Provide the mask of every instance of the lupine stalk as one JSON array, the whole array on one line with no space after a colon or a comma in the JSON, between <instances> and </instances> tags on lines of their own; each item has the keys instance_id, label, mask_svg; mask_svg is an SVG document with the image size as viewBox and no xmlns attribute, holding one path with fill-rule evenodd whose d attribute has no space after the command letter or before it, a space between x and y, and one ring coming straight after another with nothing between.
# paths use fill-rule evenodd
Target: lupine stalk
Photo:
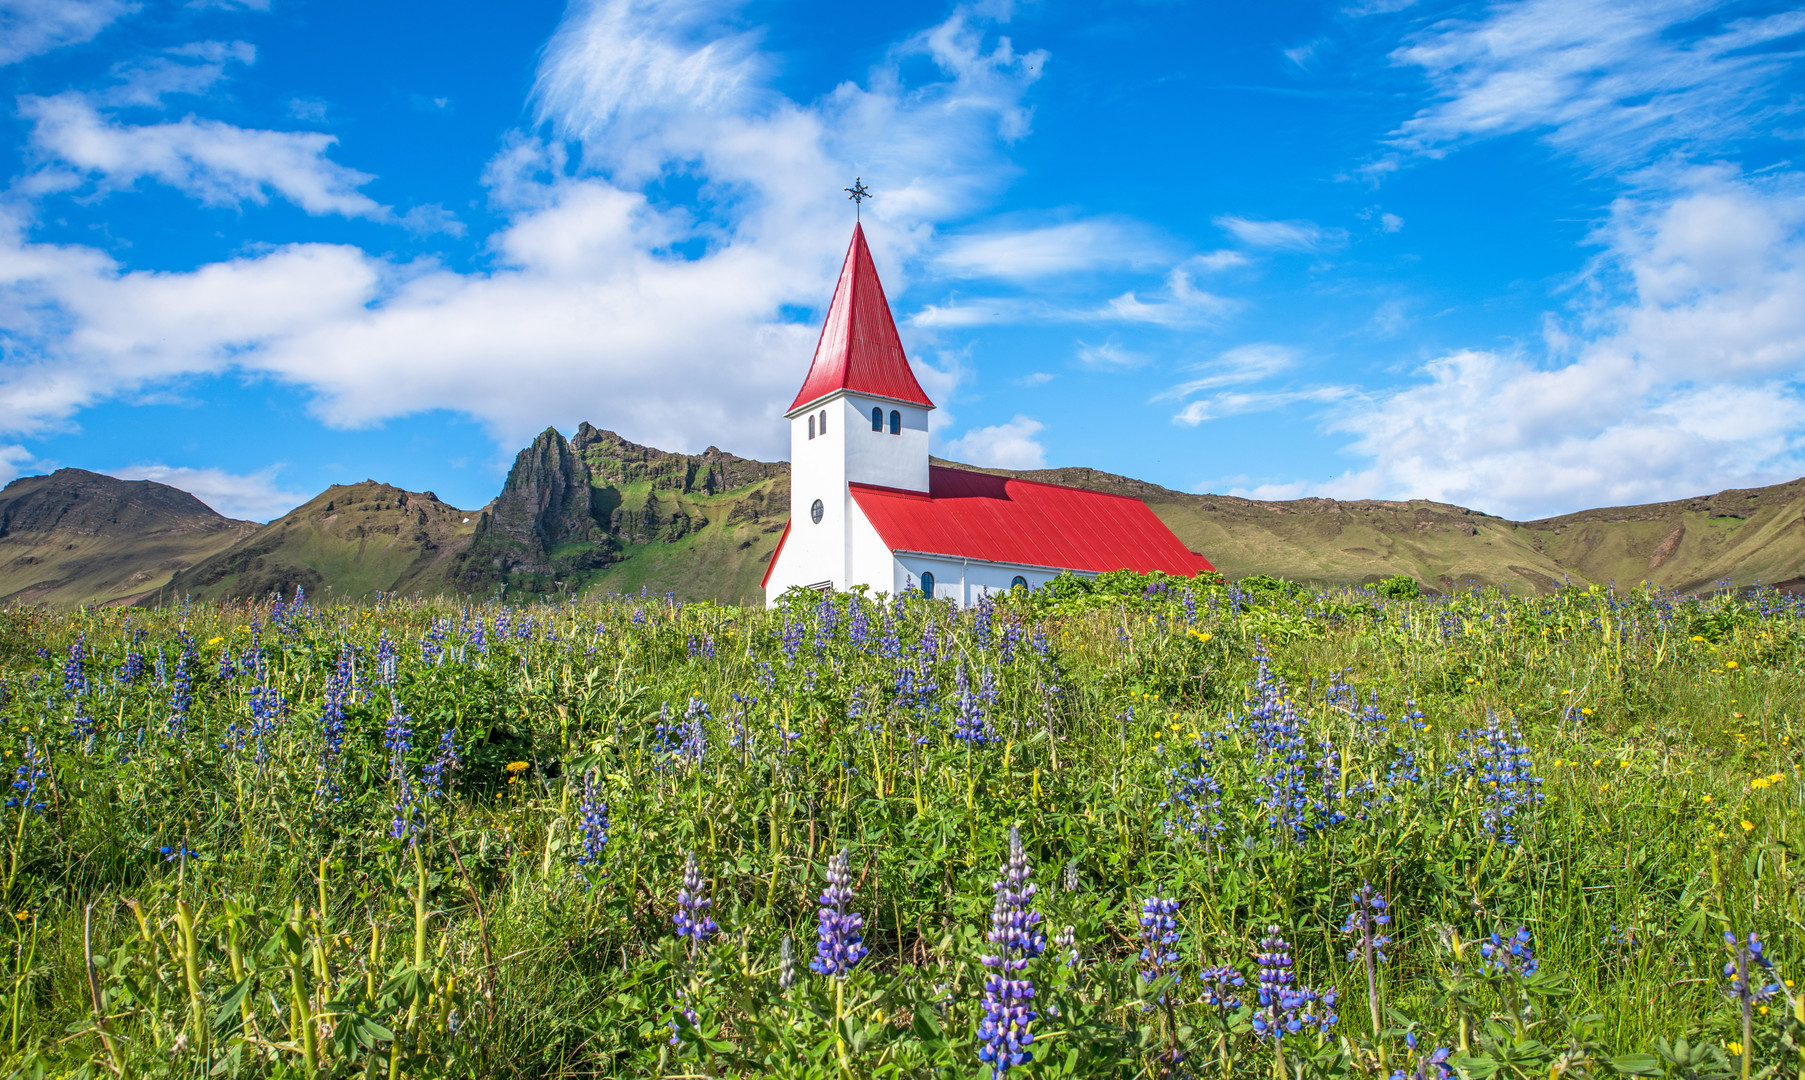
<instances>
[{"instance_id":1,"label":"lupine stalk","mask_svg":"<svg viewBox=\"0 0 1805 1080\"><path fill-rule=\"evenodd\" d=\"M991 1065L993 1080L1004 1080L1012 1067L1026 1064L1031 1059L1032 1023L1038 1014L1030 1007L1035 995L1034 983L1025 973L1030 961L1043 953L1046 939L1038 929L1041 914L1032 908L1036 886L1031 882L1029 861L1017 828L1011 827L1008 854L1001 877L993 884L994 899L991 930L987 938L996 952L981 957L981 963L992 970L985 983L984 1016L979 1032L980 1059Z\"/></svg>"}]
</instances>

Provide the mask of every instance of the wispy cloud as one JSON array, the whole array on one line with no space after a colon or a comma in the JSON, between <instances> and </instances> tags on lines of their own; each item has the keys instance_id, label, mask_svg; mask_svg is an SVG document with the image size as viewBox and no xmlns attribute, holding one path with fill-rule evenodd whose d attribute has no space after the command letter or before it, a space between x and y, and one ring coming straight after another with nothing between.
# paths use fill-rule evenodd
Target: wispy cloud
<instances>
[{"instance_id":1,"label":"wispy cloud","mask_svg":"<svg viewBox=\"0 0 1805 1080\"><path fill-rule=\"evenodd\" d=\"M51 97L21 98L20 113L34 123L31 138L34 153L49 166L35 182L75 184L91 179L104 190L128 188L143 178L165 183L209 205L265 204L272 195L289 200L310 213L382 218L387 210L358 190L374 177L328 160L326 153L338 140L329 134L248 129L190 117L175 122L147 125L122 124L101 115L86 97L71 91Z\"/></svg>"},{"instance_id":2,"label":"wispy cloud","mask_svg":"<svg viewBox=\"0 0 1805 1080\"><path fill-rule=\"evenodd\" d=\"M1189 273L1181 268L1168 272L1164 289L1145 298L1133 291L1114 297L1100 305L1062 305L1043 300L1023 297L988 297L926 305L910 319L911 324L922 328L939 329L994 325L1042 323L1123 323L1171 327L1193 326L1208 323L1238 309L1240 302L1196 288Z\"/></svg>"},{"instance_id":3,"label":"wispy cloud","mask_svg":"<svg viewBox=\"0 0 1805 1080\"><path fill-rule=\"evenodd\" d=\"M1179 383L1155 396L1152 400L1181 399L1205 390L1257 382L1289 370L1296 365L1297 351L1289 347L1271 343L1251 343L1226 350L1212 361L1194 367L1203 374L1195 378Z\"/></svg>"},{"instance_id":4,"label":"wispy cloud","mask_svg":"<svg viewBox=\"0 0 1805 1080\"><path fill-rule=\"evenodd\" d=\"M949 236L935 261L942 272L955 277L987 277L1022 280L1090 270L1151 266L1163 260L1166 252L1144 227L1125 222L1090 220L1029 229Z\"/></svg>"},{"instance_id":5,"label":"wispy cloud","mask_svg":"<svg viewBox=\"0 0 1805 1080\"><path fill-rule=\"evenodd\" d=\"M1325 386L1299 389L1256 392L1224 392L1191 402L1173 416L1173 423L1183 426L1195 426L1208 421L1241 414L1270 411L1301 403L1329 403L1353 396L1355 391L1348 387Z\"/></svg>"},{"instance_id":6,"label":"wispy cloud","mask_svg":"<svg viewBox=\"0 0 1805 1080\"><path fill-rule=\"evenodd\" d=\"M1093 345L1082 341L1077 342L1077 357L1080 363L1088 367L1107 369L1123 369L1137 367L1145 363L1145 357L1125 349L1116 343L1112 338L1101 343Z\"/></svg>"},{"instance_id":7,"label":"wispy cloud","mask_svg":"<svg viewBox=\"0 0 1805 1080\"><path fill-rule=\"evenodd\" d=\"M1611 0L1524 0L1488 6L1482 18L1439 21L1392 54L1393 63L1423 70L1437 99L1395 130L1390 143L1406 154L1438 154L1465 140L1515 132L1539 132L1553 144L1594 165L1619 168L1645 163L1664 151L1722 145L1765 114L1763 104L1776 75L1798 64L1799 51L1766 47L1805 30L1805 11L1793 10L1734 18L1711 0L1647 0L1629 5Z\"/></svg>"},{"instance_id":8,"label":"wispy cloud","mask_svg":"<svg viewBox=\"0 0 1805 1080\"><path fill-rule=\"evenodd\" d=\"M1313 252L1341 244L1347 238L1344 230L1328 229L1309 221L1282 221L1253 219L1236 216L1220 216L1214 219L1216 225L1251 247Z\"/></svg>"},{"instance_id":9,"label":"wispy cloud","mask_svg":"<svg viewBox=\"0 0 1805 1080\"><path fill-rule=\"evenodd\" d=\"M158 55L138 58L115 65L113 74L120 84L100 94L100 99L113 106L162 107L166 95L203 95L225 77L227 64L251 65L256 61L255 47L245 41L201 41L166 50Z\"/></svg>"},{"instance_id":10,"label":"wispy cloud","mask_svg":"<svg viewBox=\"0 0 1805 1080\"><path fill-rule=\"evenodd\" d=\"M90 40L117 19L138 10L139 4L123 0L0 0L0 65L6 65L62 47Z\"/></svg>"},{"instance_id":11,"label":"wispy cloud","mask_svg":"<svg viewBox=\"0 0 1805 1080\"><path fill-rule=\"evenodd\" d=\"M127 480L149 480L187 491L221 514L230 518L266 522L287 512L308 499L310 495L282 489L276 479L283 466L275 465L247 474L237 474L216 468L173 467L158 463L140 463L113 471L110 475Z\"/></svg>"}]
</instances>

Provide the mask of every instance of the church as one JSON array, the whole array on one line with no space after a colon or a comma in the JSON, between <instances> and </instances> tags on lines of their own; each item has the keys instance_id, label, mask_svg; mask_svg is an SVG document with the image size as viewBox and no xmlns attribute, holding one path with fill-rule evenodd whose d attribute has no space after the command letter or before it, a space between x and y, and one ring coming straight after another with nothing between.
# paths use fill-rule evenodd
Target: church
<instances>
[{"instance_id":1,"label":"church","mask_svg":"<svg viewBox=\"0 0 1805 1080\"><path fill-rule=\"evenodd\" d=\"M1036 588L1063 572L1086 576L1119 569L1189 576L1214 569L1202 555L1188 550L1142 501L1123 496L933 465L929 453L929 412L935 407L912 373L861 227L856 224L812 363L787 414L791 438L791 516L762 581L769 606L791 587L841 591L864 584L875 595L910 591L968 606L987 594Z\"/></svg>"}]
</instances>

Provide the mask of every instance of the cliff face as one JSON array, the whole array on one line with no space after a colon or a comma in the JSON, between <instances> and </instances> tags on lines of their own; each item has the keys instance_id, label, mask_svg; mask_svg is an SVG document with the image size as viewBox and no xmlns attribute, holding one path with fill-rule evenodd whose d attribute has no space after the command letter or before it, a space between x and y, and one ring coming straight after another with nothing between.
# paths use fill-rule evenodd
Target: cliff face
<instances>
[{"instance_id":1,"label":"cliff face","mask_svg":"<svg viewBox=\"0 0 1805 1080\"><path fill-rule=\"evenodd\" d=\"M676 566L683 575L720 576L702 565L701 551L736 567L759 544L737 534L762 535L775 512L779 531L788 511L787 465L744 459L712 447L698 455L669 453L635 443L584 422L569 440L550 428L518 455L500 495L479 521L469 550L460 556L453 580L458 589L477 591L504 583L528 591L550 591L629 577L636 587L663 583L683 591L690 581L670 578ZM709 585L701 595L740 599L742 581L725 593ZM643 573L651 562L664 568L647 579ZM747 575L737 570L726 575L736 582ZM718 552L729 533L738 538Z\"/></svg>"},{"instance_id":2,"label":"cliff face","mask_svg":"<svg viewBox=\"0 0 1805 1080\"><path fill-rule=\"evenodd\" d=\"M0 492L0 599L20 602L62 604L127 602L165 587L173 574L223 549L258 528L255 524L225 518L188 493L153 481L126 481L80 469L62 469L50 475L16 479Z\"/></svg>"}]
</instances>

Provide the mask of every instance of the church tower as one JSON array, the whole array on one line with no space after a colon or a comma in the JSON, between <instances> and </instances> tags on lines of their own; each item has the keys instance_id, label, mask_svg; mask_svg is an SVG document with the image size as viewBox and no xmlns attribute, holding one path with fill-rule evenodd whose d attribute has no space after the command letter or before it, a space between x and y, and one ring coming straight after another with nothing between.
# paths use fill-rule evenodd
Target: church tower
<instances>
[{"instance_id":1,"label":"church tower","mask_svg":"<svg viewBox=\"0 0 1805 1080\"><path fill-rule=\"evenodd\" d=\"M928 412L935 407L916 379L908 362L861 226L856 224L810 369L786 416L791 426L791 527L785 539L785 561L815 567L820 580L796 583L846 588L851 582L853 512L849 484L861 484L925 494L929 491Z\"/></svg>"}]
</instances>

